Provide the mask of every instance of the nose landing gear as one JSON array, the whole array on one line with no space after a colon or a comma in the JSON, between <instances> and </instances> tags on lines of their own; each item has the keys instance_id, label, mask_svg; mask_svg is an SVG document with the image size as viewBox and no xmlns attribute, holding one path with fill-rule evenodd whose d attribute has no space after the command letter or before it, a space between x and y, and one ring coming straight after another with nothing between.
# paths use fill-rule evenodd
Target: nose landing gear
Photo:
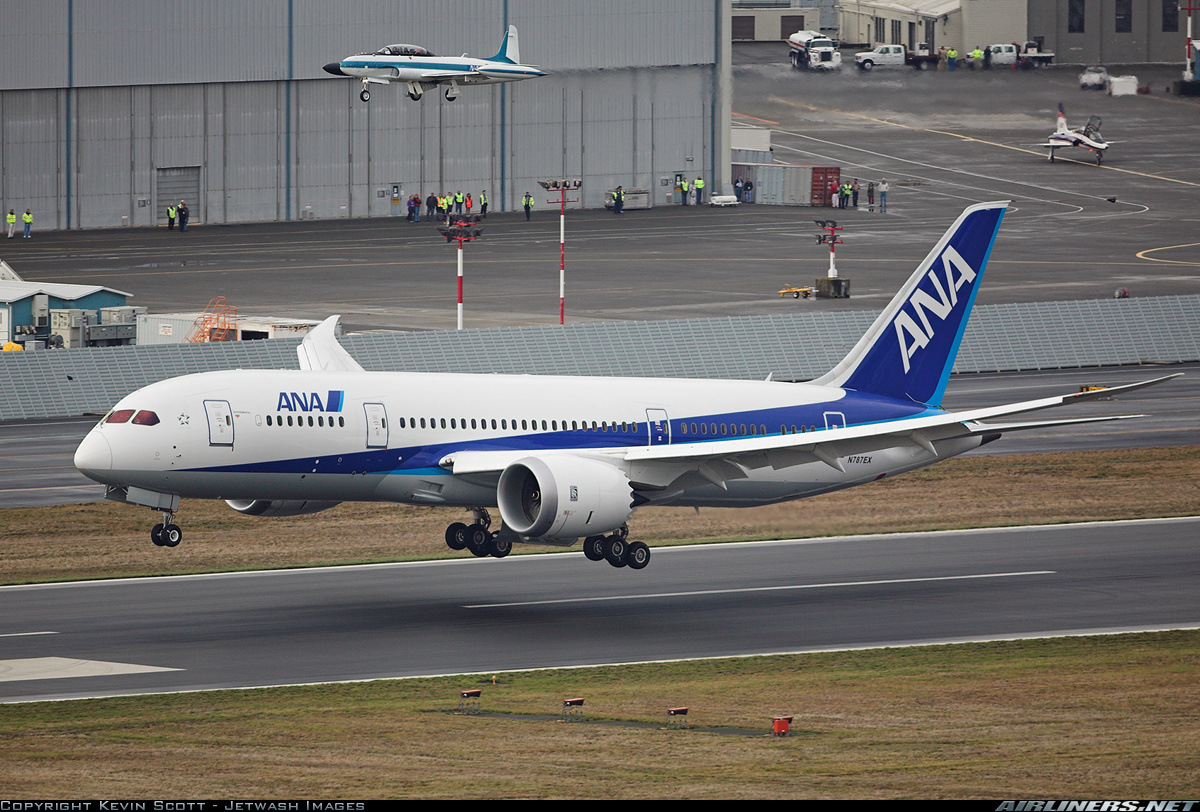
<instances>
[{"instance_id":1,"label":"nose landing gear","mask_svg":"<svg viewBox=\"0 0 1200 812\"><path fill-rule=\"evenodd\" d=\"M182 539L182 532L179 526L174 523L174 513L169 511L163 511L163 521L154 525L151 531L151 540L156 546L172 548L178 546Z\"/></svg>"}]
</instances>

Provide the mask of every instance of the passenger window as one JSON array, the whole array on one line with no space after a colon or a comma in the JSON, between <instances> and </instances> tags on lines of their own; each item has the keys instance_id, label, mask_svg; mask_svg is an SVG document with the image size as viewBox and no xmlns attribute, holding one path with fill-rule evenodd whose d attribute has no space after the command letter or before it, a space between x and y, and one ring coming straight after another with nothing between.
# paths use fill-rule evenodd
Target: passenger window
<instances>
[{"instance_id":1,"label":"passenger window","mask_svg":"<svg viewBox=\"0 0 1200 812\"><path fill-rule=\"evenodd\" d=\"M339 416L338 421L339 427L344 427L344 417Z\"/></svg>"}]
</instances>

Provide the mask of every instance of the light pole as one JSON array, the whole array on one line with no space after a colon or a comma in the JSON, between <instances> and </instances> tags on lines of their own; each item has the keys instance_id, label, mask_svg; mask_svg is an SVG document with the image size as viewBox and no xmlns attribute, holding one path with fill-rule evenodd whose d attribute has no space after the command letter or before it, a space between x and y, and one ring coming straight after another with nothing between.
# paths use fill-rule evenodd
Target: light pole
<instances>
[{"instance_id":1,"label":"light pole","mask_svg":"<svg viewBox=\"0 0 1200 812\"><path fill-rule=\"evenodd\" d=\"M447 243L457 239L458 244L457 251L457 330L463 330L463 283L464 261L463 243L480 237L483 229L478 224L479 215L468 215L451 223L436 227L440 234L445 237Z\"/></svg>"},{"instance_id":2,"label":"light pole","mask_svg":"<svg viewBox=\"0 0 1200 812\"><path fill-rule=\"evenodd\" d=\"M551 179L537 182L548 191L559 191L559 199L548 199L548 203L560 202L560 325L565 324L565 202L578 202L578 199L567 200L566 194L568 190L578 190L582 184L582 179Z\"/></svg>"}]
</instances>

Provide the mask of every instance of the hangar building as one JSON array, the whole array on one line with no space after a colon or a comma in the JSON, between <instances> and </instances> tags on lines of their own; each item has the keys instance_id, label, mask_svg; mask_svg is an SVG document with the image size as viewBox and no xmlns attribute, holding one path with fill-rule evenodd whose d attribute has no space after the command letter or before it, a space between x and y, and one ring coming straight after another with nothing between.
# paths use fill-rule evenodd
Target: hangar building
<instances>
[{"instance_id":1,"label":"hangar building","mask_svg":"<svg viewBox=\"0 0 1200 812\"><path fill-rule=\"evenodd\" d=\"M6 69L0 73L0 202L5 208L32 209L38 230L141 226L165 223L167 204L187 200L193 224L394 215L393 195L487 190L493 210L515 209L527 190L545 207L538 179L582 177L582 207L602 206L605 191L617 185L650 189L654 205L664 204L676 174L703 175L714 192L727 185L730 102L730 0L656 0L615 4L581 0L479 0L469 3L372 0L343 4L314 0L192 0L186 4L139 0L41 0L36 13L7 15L0 36ZM454 103L431 91L414 103L400 87L377 88L369 104L358 101L359 82L322 73L323 64L394 43L416 43L438 54L493 55L508 24L518 26L521 59L551 75L514 84L464 88Z\"/></svg>"}]
</instances>

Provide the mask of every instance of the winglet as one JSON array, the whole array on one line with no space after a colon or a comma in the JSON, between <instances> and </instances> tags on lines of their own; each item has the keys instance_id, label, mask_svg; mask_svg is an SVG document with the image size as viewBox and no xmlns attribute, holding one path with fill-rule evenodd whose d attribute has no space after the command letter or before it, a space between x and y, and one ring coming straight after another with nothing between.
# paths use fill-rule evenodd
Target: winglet
<instances>
[{"instance_id":1,"label":"winglet","mask_svg":"<svg viewBox=\"0 0 1200 812\"><path fill-rule=\"evenodd\" d=\"M498 52L493 56L489 58L489 61L500 62L504 62L512 64L520 64L520 59L517 28L511 24L507 30Z\"/></svg>"},{"instance_id":2,"label":"winglet","mask_svg":"<svg viewBox=\"0 0 1200 812\"><path fill-rule=\"evenodd\" d=\"M835 368L812 382L939 407L1008 200L972 205L959 216L852 350Z\"/></svg>"},{"instance_id":3,"label":"winglet","mask_svg":"<svg viewBox=\"0 0 1200 812\"><path fill-rule=\"evenodd\" d=\"M335 330L340 316L335 315L328 318L308 332L297 349L300 368L304 370L347 371L365 371L340 345L335 338Z\"/></svg>"}]
</instances>

